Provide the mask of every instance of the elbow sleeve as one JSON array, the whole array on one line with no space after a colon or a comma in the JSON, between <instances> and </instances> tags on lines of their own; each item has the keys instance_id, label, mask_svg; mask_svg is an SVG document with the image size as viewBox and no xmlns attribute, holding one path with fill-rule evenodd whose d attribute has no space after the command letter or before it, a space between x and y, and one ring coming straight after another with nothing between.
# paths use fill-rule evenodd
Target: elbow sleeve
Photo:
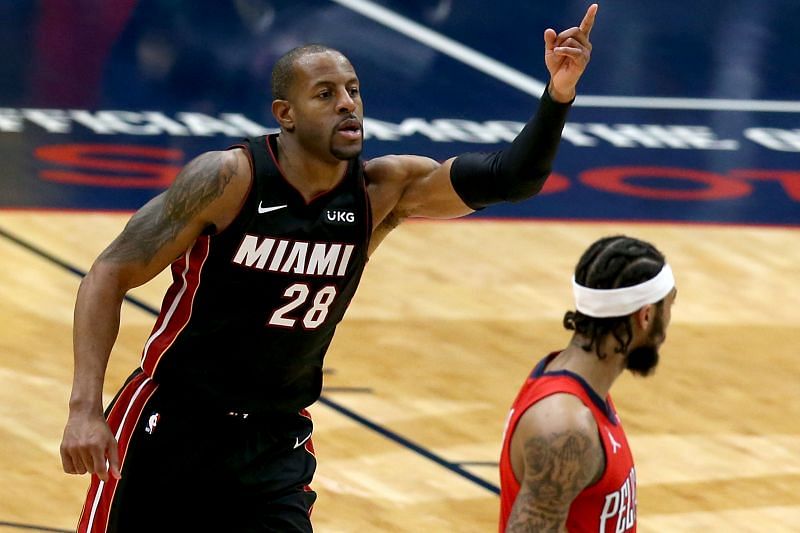
<instances>
[{"instance_id":1,"label":"elbow sleeve","mask_svg":"<svg viewBox=\"0 0 800 533\"><path fill-rule=\"evenodd\" d=\"M454 188L466 205L475 210L497 203L509 201L520 201L531 197L540 191L550 173L560 140L562 132L571 103L564 104L553 102L546 89L536 114L526 125L509 147L501 151L490 153L468 153L457 156L451 167L451 180Z\"/></svg>"}]
</instances>

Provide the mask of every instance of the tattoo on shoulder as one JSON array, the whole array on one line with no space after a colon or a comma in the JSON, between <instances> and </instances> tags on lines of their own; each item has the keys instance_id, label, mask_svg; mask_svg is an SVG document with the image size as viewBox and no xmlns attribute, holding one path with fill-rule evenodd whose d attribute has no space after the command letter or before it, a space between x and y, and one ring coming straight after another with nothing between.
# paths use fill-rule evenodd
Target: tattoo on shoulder
<instances>
[{"instance_id":1,"label":"tattoo on shoulder","mask_svg":"<svg viewBox=\"0 0 800 533\"><path fill-rule=\"evenodd\" d=\"M163 213L164 220L172 222L184 223L197 214L214 200L220 197L236 172L238 165L236 157L230 157L224 152L211 152L202 155L190 162L178 176L172 186L167 192Z\"/></svg>"},{"instance_id":2,"label":"tattoo on shoulder","mask_svg":"<svg viewBox=\"0 0 800 533\"><path fill-rule=\"evenodd\" d=\"M507 531L514 532L541 531L558 532L565 520L571 503L580 491L590 484L602 467L602 452L592 440L583 432L573 430L535 437L525 441L524 448L526 466L524 479L510 516Z\"/></svg>"},{"instance_id":3,"label":"tattoo on shoulder","mask_svg":"<svg viewBox=\"0 0 800 533\"><path fill-rule=\"evenodd\" d=\"M187 164L177 177L169 189L149 202L132 217L123 231L100 256L104 259L121 262L134 261L149 262L162 246L175 239L182 229L199 213L213 201L221 196L233 177L238 172L238 159L223 152L209 152L199 156Z\"/></svg>"}]
</instances>

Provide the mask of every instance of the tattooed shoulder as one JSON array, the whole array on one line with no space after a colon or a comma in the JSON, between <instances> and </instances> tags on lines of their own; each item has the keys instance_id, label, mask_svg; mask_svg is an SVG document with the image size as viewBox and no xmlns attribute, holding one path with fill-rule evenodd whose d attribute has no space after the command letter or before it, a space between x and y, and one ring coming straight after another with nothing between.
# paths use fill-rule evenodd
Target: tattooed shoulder
<instances>
[{"instance_id":1,"label":"tattooed shoulder","mask_svg":"<svg viewBox=\"0 0 800 533\"><path fill-rule=\"evenodd\" d=\"M526 479L529 485L536 486L538 491L549 491L549 497L563 500L567 496L577 493L588 484L594 476L598 449L597 444L582 430L570 429L543 436L534 436L523 443L526 462Z\"/></svg>"},{"instance_id":2,"label":"tattooed shoulder","mask_svg":"<svg viewBox=\"0 0 800 533\"><path fill-rule=\"evenodd\" d=\"M509 518L508 531L559 531L565 521L572 501L583 489L594 481L603 467L603 456L598 439L593 439L591 434L583 428L568 428L546 434L535 434L524 441L525 472L520 491Z\"/></svg>"},{"instance_id":3,"label":"tattooed shoulder","mask_svg":"<svg viewBox=\"0 0 800 533\"><path fill-rule=\"evenodd\" d=\"M186 166L179 174L165 196L165 217L175 220L189 220L214 200L220 197L238 170L238 159L230 152L215 151L202 154L190 162Z\"/></svg>"},{"instance_id":4,"label":"tattooed shoulder","mask_svg":"<svg viewBox=\"0 0 800 533\"><path fill-rule=\"evenodd\" d=\"M188 163L178 175L169 189L153 199L134 214L123 231L102 254L101 258L117 262L135 261L145 263L149 262L162 247L175 240L180 232L199 214L215 200L221 197L229 184L238 171L238 158L231 152L214 151L202 154Z\"/></svg>"}]
</instances>

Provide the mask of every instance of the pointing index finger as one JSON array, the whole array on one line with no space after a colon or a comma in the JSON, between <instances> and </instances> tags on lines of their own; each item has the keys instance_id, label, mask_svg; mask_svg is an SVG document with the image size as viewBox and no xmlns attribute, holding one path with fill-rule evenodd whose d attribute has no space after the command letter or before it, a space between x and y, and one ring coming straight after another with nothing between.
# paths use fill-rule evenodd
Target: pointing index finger
<instances>
[{"instance_id":1,"label":"pointing index finger","mask_svg":"<svg viewBox=\"0 0 800 533\"><path fill-rule=\"evenodd\" d=\"M598 9L598 4L595 3L590 5L583 19L580 24L580 29L587 37L589 36L595 21L596 14Z\"/></svg>"}]
</instances>

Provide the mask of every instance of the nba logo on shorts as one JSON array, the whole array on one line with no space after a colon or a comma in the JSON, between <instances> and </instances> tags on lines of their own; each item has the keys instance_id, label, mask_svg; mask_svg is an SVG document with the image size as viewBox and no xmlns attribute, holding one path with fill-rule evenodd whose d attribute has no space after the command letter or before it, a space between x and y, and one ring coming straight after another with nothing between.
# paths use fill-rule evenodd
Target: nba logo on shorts
<instances>
[{"instance_id":1,"label":"nba logo on shorts","mask_svg":"<svg viewBox=\"0 0 800 533\"><path fill-rule=\"evenodd\" d=\"M151 434L154 432L160 418L160 413L154 413L149 417L147 426L145 429L145 433Z\"/></svg>"}]
</instances>

